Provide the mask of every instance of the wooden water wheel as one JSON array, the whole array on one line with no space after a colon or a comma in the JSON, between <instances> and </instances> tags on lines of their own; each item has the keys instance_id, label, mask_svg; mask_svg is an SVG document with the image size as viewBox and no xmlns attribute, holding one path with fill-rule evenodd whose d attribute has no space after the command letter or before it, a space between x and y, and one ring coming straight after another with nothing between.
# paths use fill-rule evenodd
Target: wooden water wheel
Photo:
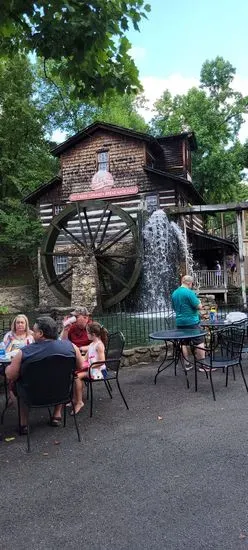
<instances>
[{"instance_id":1,"label":"wooden water wheel","mask_svg":"<svg viewBox=\"0 0 248 550\"><path fill-rule=\"evenodd\" d=\"M71 289L73 269L80 258L87 262L93 255L96 261L99 280L102 306L107 308L119 302L129 294L136 283L141 271L141 255L138 230L135 220L126 212L118 206L102 200L88 200L90 201L75 202L70 204L53 219L44 238L41 248L41 267L46 283L56 296L66 304L71 305ZM65 269L59 274L56 269L56 260L58 256L65 258Z\"/></svg>"}]
</instances>

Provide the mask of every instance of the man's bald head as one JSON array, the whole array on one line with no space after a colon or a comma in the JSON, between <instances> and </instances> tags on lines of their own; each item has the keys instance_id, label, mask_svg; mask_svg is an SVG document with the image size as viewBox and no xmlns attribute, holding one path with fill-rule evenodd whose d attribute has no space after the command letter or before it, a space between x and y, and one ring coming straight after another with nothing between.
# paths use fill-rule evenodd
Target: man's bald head
<instances>
[{"instance_id":1,"label":"man's bald head","mask_svg":"<svg viewBox=\"0 0 248 550\"><path fill-rule=\"evenodd\" d=\"M186 276L183 276L182 280L182 284L188 287L189 288L191 288L193 284L194 280L192 276L188 275L184 275Z\"/></svg>"}]
</instances>

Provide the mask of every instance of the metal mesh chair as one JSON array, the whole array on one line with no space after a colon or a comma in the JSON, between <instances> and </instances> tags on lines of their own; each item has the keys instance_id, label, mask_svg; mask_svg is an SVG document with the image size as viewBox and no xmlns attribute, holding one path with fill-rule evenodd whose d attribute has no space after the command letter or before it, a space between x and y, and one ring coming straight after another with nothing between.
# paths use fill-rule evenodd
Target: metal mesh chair
<instances>
[{"instance_id":1,"label":"metal mesh chair","mask_svg":"<svg viewBox=\"0 0 248 550\"><path fill-rule=\"evenodd\" d=\"M233 326L237 326L244 329L245 333L244 335L244 339L242 351L242 357L244 354L248 354L248 318L242 320L234 322Z\"/></svg>"},{"instance_id":2,"label":"metal mesh chair","mask_svg":"<svg viewBox=\"0 0 248 550\"><path fill-rule=\"evenodd\" d=\"M29 411L33 408L48 408L51 421L50 408L60 404L64 405L64 427L66 424L66 403L72 403L73 411L75 411L73 403L73 389L74 373L76 366L76 360L72 357L66 357L62 355L54 355L44 359L27 364L21 374L20 379L16 383L16 388L18 401L19 421L20 428L20 400L27 406L27 450L30 451ZM73 415L78 438L78 441L81 441L76 415Z\"/></svg>"},{"instance_id":3,"label":"metal mesh chair","mask_svg":"<svg viewBox=\"0 0 248 550\"><path fill-rule=\"evenodd\" d=\"M197 358L197 346L192 346L192 351L194 356L195 376L195 391L197 391L198 384L197 375L198 368L201 367L205 372L207 376L209 375L212 392L214 401L216 400L212 376L212 369L224 369L226 373L226 387L228 384L228 379L229 367L234 368L235 366L239 366L246 389L248 393L248 388L243 369L241 360L242 358L243 345L245 332L244 328L241 328L237 326L231 326L223 330L218 330L218 346L212 345L208 348L204 348L206 355L204 359Z\"/></svg>"},{"instance_id":4,"label":"metal mesh chair","mask_svg":"<svg viewBox=\"0 0 248 550\"><path fill-rule=\"evenodd\" d=\"M120 394L122 398L127 409L129 409L128 405L125 398L120 386L119 379L119 375L120 363L123 350L125 342L125 338L121 332L117 332L108 335L108 342L106 352L106 360L92 363L92 364L88 371L88 376L84 380L87 385L87 397L90 396L90 417L92 417L93 411L93 383L100 382L104 383L106 389L108 393L110 398L112 399L112 389L110 381L115 380ZM98 367L102 365L105 364L107 368L106 376L101 379L93 379L91 376L91 367Z\"/></svg>"}]
</instances>

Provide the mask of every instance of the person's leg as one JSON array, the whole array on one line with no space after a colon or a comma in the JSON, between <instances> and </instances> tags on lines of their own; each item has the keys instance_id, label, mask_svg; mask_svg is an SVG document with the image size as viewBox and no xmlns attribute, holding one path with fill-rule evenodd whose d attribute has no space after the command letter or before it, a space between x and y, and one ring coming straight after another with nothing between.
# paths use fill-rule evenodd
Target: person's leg
<instances>
[{"instance_id":1,"label":"person's leg","mask_svg":"<svg viewBox=\"0 0 248 550\"><path fill-rule=\"evenodd\" d=\"M198 343L196 350L196 358L199 360L201 360L205 358L204 342L203 342L199 344Z\"/></svg>"},{"instance_id":2,"label":"person's leg","mask_svg":"<svg viewBox=\"0 0 248 550\"><path fill-rule=\"evenodd\" d=\"M189 355L189 351L188 346L184 345L183 344L182 349L183 357L186 362L188 362Z\"/></svg>"},{"instance_id":3,"label":"person's leg","mask_svg":"<svg viewBox=\"0 0 248 550\"><path fill-rule=\"evenodd\" d=\"M83 392L84 384L83 380L86 376L86 373L82 372L83 373L77 373L77 376L74 381L74 390L73 401L75 409L75 414L76 414L82 409L84 405L83 398Z\"/></svg>"},{"instance_id":4,"label":"person's leg","mask_svg":"<svg viewBox=\"0 0 248 550\"><path fill-rule=\"evenodd\" d=\"M53 419L61 420L62 412L62 405L60 404L61 405L56 405L54 408L53 415Z\"/></svg>"},{"instance_id":5,"label":"person's leg","mask_svg":"<svg viewBox=\"0 0 248 550\"><path fill-rule=\"evenodd\" d=\"M20 423L21 427L23 427L27 425L27 421L28 409L26 405L21 401L20 402Z\"/></svg>"},{"instance_id":6,"label":"person's leg","mask_svg":"<svg viewBox=\"0 0 248 550\"><path fill-rule=\"evenodd\" d=\"M185 342L182 346L182 355L183 365L184 369L189 370L194 367L193 366L190 362L189 353L189 350L190 352L189 346L185 345ZM180 327L176 327L183 330L189 328L194 328L194 326L184 326Z\"/></svg>"}]
</instances>

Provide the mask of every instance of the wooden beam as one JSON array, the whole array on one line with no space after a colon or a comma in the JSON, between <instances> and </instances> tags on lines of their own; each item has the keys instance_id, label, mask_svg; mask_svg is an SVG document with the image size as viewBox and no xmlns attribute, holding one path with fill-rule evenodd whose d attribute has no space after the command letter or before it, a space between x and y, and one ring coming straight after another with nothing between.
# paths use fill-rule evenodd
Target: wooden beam
<instances>
[{"instance_id":1,"label":"wooden beam","mask_svg":"<svg viewBox=\"0 0 248 550\"><path fill-rule=\"evenodd\" d=\"M241 211L237 211L237 219L238 241L239 254L240 268L240 273L241 283L242 297L243 303L245 310L247 307L246 286L245 278L244 259L243 237L242 224L242 213Z\"/></svg>"},{"instance_id":2,"label":"wooden beam","mask_svg":"<svg viewBox=\"0 0 248 550\"><path fill-rule=\"evenodd\" d=\"M178 215L200 214L203 213L207 214L214 215L218 212L224 212L233 211L240 212L244 210L248 210L248 202L242 202L240 203L214 204L203 205L185 206L176 207L168 209L167 213Z\"/></svg>"}]
</instances>

